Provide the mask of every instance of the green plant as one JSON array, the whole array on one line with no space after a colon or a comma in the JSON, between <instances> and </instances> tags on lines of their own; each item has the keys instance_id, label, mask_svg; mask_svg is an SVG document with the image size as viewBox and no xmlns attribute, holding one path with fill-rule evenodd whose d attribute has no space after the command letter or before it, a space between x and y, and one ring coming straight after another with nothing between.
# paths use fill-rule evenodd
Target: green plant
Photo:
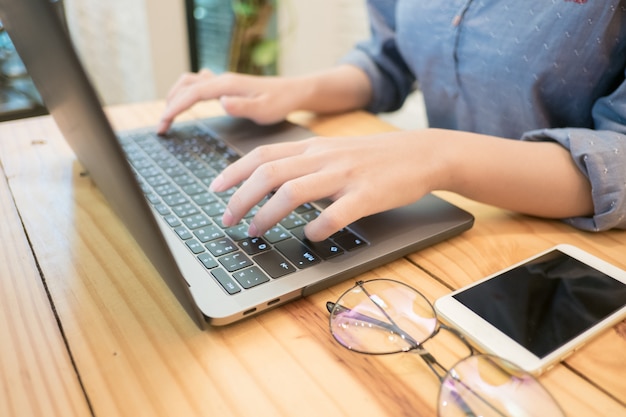
<instances>
[{"instance_id":1,"label":"green plant","mask_svg":"<svg viewBox=\"0 0 626 417\"><path fill-rule=\"evenodd\" d=\"M228 69L232 71L253 74L275 74L278 57L278 43L275 26L275 20L276 0L232 0L234 19L230 48Z\"/></svg>"}]
</instances>

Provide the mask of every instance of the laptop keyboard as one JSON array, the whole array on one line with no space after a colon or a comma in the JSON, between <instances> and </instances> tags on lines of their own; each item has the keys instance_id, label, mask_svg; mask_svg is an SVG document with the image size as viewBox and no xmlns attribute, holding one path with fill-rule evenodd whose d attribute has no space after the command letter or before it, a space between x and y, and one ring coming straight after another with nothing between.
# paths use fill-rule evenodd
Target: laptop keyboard
<instances>
[{"instance_id":1,"label":"laptop keyboard","mask_svg":"<svg viewBox=\"0 0 626 417\"><path fill-rule=\"evenodd\" d=\"M224 192L214 193L208 191L209 184L225 167L239 158L238 153L197 125L173 127L165 137L148 131L123 133L120 141L148 200L184 243L188 249L222 286L227 293L232 295L275 279L281 279L297 271L366 246L367 242L347 227L323 242L311 242L305 238L303 230L305 225L319 215L319 211L311 204L305 204L299 207L261 237L251 237L247 235L248 223L265 200L251 210L238 225L226 227L220 221L230 196L236 191L236 187Z\"/></svg>"}]
</instances>

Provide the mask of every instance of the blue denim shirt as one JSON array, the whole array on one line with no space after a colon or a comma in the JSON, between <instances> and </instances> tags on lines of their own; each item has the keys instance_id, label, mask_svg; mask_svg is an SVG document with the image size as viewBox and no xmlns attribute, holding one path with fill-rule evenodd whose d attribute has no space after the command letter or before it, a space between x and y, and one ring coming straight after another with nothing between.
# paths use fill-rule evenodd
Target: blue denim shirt
<instances>
[{"instance_id":1,"label":"blue denim shirt","mask_svg":"<svg viewBox=\"0 0 626 417\"><path fill-rule=\"evenodd\" d=\"M508 138L535 141L556 141L569 150L576 164L591 182L595 212L592 217L563 219L579 228L594 231L626 227L626 1L604 0L368 0L368 6L372 35L371 39L358 45L343 61L361 67L371 79L374 95L368 109L374 112L389 111L399 108L409 93L418 85L424 96L430 126L482 133Z\"/></svg>"}]
</instances>

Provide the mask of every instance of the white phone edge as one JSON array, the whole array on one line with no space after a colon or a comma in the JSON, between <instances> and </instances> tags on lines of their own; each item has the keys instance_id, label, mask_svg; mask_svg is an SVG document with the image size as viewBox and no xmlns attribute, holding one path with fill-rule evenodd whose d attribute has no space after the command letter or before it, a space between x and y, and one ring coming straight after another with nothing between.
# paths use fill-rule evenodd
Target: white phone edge
<instances>
[{"instance_id":1,"label":"white phone edge","mask_svg":"<svg viewBox=\"0 0 626 417\"><path fill-rule=\"evenodd\" d=\"M555 250L560 251L626 284L626 271L619 268L573 245L565 244L559 244L477 281L443 296L436 300L434 304L437 313L442 320L458 330L480 350L502 357L510 361L526 371L534 375L539 375L545 372L580 348L588 341L602 332L614 326L626 317L626 305L574 339L542 358L536 356L455 299L454 295L544 255Z\"/></svg>"}]
</instances>

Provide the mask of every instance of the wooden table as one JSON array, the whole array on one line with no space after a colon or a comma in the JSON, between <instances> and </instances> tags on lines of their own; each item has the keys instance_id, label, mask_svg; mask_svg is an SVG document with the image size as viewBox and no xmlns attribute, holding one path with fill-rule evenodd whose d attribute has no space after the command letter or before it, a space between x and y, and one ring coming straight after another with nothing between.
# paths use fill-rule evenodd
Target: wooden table
<instances>
[{"instance_id":1,"label":"wooden table","mask_svg":"<svg viewBox=\"0 0 626 417\"><path fill-rule=\"evenodd\" d=\"M353 280L235 325L201 331L183 311L88 177L81 175L82 169L49 116L0 124L0 160L4 174L0 179L0 338L0 416L301 416L435 416L438 382L423 363L411 353L374 357L350 352L335 343L329 333L324 304L353 284ZM454 288L476 280L558 243L571 243L626 269L626 231L587 234L555 221L546 221L518 215L442 192L445 197L476 215L475 227L464 234L364 274L361 278L392 277L414 285L432 300ZM626 416L626 322L619 324L540 378L569 416ZM390 126L363 112L321 119L304 113L291 117L322 135L351 135L391 130ZM160 102L116 107L107 110L115 126L122 129L155 124L164 104ZM454 353L435 338L428 348L449 365L454 359ZM198 105L181 119L218 114L219 110L214 103Z\"/></svg>"}]
</instances>

